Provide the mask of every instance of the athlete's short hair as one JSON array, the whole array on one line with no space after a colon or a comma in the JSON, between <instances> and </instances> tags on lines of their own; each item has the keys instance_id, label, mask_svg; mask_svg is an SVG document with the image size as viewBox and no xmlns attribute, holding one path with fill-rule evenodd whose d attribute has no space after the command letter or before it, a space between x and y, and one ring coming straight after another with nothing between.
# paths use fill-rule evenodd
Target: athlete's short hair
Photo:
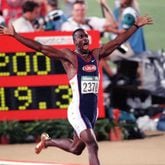
<instances>
[{"instance_id":1,"label":"athlete's short hair","mask_svg":"<svg viewBox=\"0 0 165 165\"><path fill-rule=\"evenodd\" d=\"M81 28L77 28L79 29L74 30L72 34L73 41L75 41L75 35L78 31L82 31L85 32L85 30Z\"/></svg>"}]
</instances>

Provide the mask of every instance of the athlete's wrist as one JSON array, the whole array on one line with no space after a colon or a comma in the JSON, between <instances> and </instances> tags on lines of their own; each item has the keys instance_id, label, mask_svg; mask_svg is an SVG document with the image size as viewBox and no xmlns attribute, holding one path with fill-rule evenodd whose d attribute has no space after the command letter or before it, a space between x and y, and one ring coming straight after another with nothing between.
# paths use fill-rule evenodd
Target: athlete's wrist
<instances>
[{"instance_id":1,"label":"athlete's wrist","mask_svg":"<svg viewBox=\"0 0 165 165\"><path fill-rule=\"evenodd\" d=\"M132 25L135 26L137 28L139 28L139 26L135 23Z\"/></svg>"}]
</instances>

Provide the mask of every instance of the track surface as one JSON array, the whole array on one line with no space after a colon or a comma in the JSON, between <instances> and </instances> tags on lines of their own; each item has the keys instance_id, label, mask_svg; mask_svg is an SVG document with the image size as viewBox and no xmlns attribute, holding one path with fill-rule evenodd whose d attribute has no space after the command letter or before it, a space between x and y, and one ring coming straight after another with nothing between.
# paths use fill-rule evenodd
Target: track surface
<instances>
[{"instance_id":1,"label":"track surface","mask_svg":"<svg viewBox=\"0 0 165 165\"><path fill-rule=\"evenodd\" d=\"M165 149L165 133L159 132L152 132L147 134L148 135L145 139L141 140L128 140L116 142L108 141L99 143L99 156L101 161L101 165L165 165L165 155L164 157ZM88 156L86 149L81 156L75 156L71 154L55 148L49 148L42 151L38 156L34 152L34 148L35 144L17 144L15 145L0 145L0 160L10 160L21 161L25 162L21 164L8 164L2 164L0 161L0 165L88 165ZM33 162L40 162L40 164L25 164L26 161ZM41 163L44 162L49 162L52 164L46 163Z\"/></svg>"}]
</instances>

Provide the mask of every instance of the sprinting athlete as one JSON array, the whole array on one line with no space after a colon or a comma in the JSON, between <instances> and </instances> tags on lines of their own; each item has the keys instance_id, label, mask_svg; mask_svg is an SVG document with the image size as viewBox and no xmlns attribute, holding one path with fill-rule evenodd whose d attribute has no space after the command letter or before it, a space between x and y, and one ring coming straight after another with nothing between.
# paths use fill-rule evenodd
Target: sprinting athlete
<instances>
[{"instance_id":1,"label":"sprinting athlete","mask_svg":"<svg viewBox=\"0 0 165 165\"><path fill-rule=\"evenodd\" d=\"M50 138L46 132L41 135L41 141L37 144L34 151L38 154L45 148L50 146L57 147L66 151L77 155L81 154L86 146L89 154L89 165L100 165L100 162L98 158L98 146L96 138L93 130L97 117L97 98L99 82L99 78L98 67L100 59L101 59L109 55L119 46L124 42L139 28L147 24L152 24L152 19L148 16L143 17L138 17L134 25L128 30L124 33L120 34L117 38L103 45L99 48L89 50L89 41L87 32L82 29L78 29L73 32L73 41L75 45L75 51L66 48L60 50L47 45L43 45L33 40L26 38L15 32L13 26L7 27L0 26L0 34L4 34L13 37L20 42L25 45L37 51L41 52L45 55L52 58L59 59L62 63L67 75L72 90L73 96L72 102L69 106L68 111L68 119L75 131L73 139L56 139Z\"/></svg>"}]
</instances>

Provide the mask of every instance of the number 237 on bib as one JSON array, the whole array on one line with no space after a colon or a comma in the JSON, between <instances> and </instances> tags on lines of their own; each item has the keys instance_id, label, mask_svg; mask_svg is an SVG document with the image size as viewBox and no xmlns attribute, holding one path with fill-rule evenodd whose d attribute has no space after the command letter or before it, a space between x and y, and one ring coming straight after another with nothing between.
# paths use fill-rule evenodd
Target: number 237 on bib
<instances>
[{"instance_id":1,"label":"number 237 on bib","mask_svg":"<svg viewBox=\"0 0 165 165\"><path fill-rule=\"evenodd\" d=\"M98 93L99 81L99 77L97 76L82 76L81 79L81 93L83 94L87 94L92 93L97 94Z\"/></svg>"}]
</instances>

